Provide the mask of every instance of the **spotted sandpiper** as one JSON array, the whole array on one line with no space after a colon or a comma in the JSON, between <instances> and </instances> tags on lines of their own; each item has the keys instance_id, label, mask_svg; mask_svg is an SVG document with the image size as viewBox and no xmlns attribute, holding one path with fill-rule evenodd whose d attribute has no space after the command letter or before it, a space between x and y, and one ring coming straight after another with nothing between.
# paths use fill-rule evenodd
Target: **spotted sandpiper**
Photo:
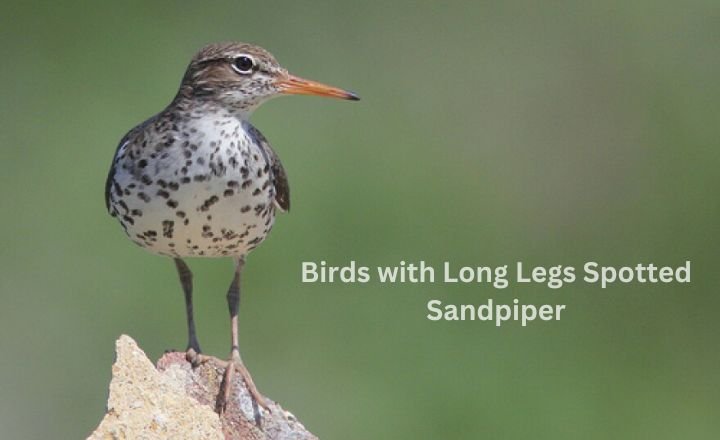
<instances>
[{"instance_id":1,"label":"spotted sandpiper","mask_svg":"<svg viewBox=\"0 0 720 440\"><path fill-rule=\"evenodd\" d=\"M238 334L238 314L242 270L248 253L263 241L273 226L276 210L288 211L290 204L288 180L280 160L266 139L248 120L254 110L268 99L283 94L304 94L358 100L354 93L289 74L267 50L250 44L231 42L207 45L191 59L176 96L164 110L130 130L119 143L107 178L105 195L108 212L118 219L127 236L135 243L153 253L173 258L185 297L188 332L187 355L195 363L203 361L193 319L192 274L183 257L232 257L235 267L227 298L231 321L231 352L216 407L219 412L225 411L235 371L239 372L255 402L268 409L240 356Z\"/></svg>"}]
</instances>

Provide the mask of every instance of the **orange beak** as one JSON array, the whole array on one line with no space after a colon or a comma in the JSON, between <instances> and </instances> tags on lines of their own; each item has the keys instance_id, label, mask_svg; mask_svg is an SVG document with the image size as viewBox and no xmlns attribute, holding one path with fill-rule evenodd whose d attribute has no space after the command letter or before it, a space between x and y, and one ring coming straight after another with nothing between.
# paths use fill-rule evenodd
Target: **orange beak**
<instances>
[{"instance_id":1,"label":"orange beak","mask_svg":"<svg viewBox=\"0 0 720 440\"><path fill-rule=\"evenodd\" d=\"M288 74L287 78L278 81L278 85L282 93L287 94L310 95L329 97L356 101L360 99L355 93L321 83L305 79L292 75Z\"/></svg>"}]
</instances>

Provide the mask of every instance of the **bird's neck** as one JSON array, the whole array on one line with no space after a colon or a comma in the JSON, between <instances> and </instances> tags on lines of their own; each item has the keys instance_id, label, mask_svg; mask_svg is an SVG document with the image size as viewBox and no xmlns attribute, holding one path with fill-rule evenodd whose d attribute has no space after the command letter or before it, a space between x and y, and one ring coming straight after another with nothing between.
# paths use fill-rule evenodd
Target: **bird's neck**
<instances>
[{"instance_id":1,"label":"bird's neck","mask_svg":"<svg viewBox=\"0 0 720 440\"><path fill-rule=\"evenodd\" d=\"M168 107L169 110L185 114L192 118L199 118L205 115L211 115L215 118L236 118L242 121L248 121L251 115L264 101L260 99L253 100L246 97L248 96L234 96L235 91L199 93L198 89L190 90L186 88L182 87L176 96Z\"/></svg>"}]
</instances>

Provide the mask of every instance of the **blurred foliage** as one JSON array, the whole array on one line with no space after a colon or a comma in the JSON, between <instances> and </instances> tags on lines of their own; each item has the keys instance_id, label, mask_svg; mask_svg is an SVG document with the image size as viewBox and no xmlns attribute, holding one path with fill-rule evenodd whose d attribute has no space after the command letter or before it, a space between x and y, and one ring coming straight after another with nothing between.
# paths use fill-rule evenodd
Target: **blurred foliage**
<instances>
[{"instance_id":1,"label":"blurred foliage","mask_svg":"<svg viewBox=\"0 0 720 440\"><path fill-rule=\"evenodd\" d=\"M261 390L294 412L313 432L326 439L502 438L506 439L715 438L720 434L718 284L719 206L720 7L716 1L645 1L627 2L437 1L125 2L4 2L0 7L0 80L5 84L0 102L0 191L3 202L0 255L0 424L3 438L84 438L103 415L115 339L122 333L133 335L152 358L169 348L183 348L185 333L182 295L171 262L140 250L126 239L103 205L104 180L115 146L126 130L160 109L172 98L190 56L206 42L231 39L261 44L296 74L356 90L364 100L354 104L314 98L282 98L265 105L252 119L280 153L292 183L293 211L279 219L268 241L249 257L240 316L243 355ZM421 260L470 265L525 264L582 266L589 259L610 265L693 262L693 282L690 286L633 284L604 290L578 283L556 291L539 286L496 291L487 286L301 284L300 263L306 260L343 264L352 259L369 266ZM488 298L569 304L561 321L527 326L427 322L424 305L431 297L454 303L480 303ZM225 357L230 342L224 295L232 273L230 261L193 259L199 338L206 352Z\"/></svg>"}]
</instances>

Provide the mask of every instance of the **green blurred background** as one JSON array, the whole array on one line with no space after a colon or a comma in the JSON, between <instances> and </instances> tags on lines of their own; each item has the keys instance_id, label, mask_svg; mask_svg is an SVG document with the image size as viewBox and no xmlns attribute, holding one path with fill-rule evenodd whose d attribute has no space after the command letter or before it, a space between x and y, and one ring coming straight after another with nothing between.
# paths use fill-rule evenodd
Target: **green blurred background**
<instances>
[{"instance_id":1,"label":"green blurred background","mask_svg":"<svg viewBox=\"0 0 720 440\"><path fill-rule=\"evenodd\" d=\"M311 431L325 439L479 439L719 438L720 434L718 227L720 60L720 4L712 1L573 2L496 1L68 2L4 2L0 8L0 147L2 214L0 221L0 438L85 438L104 414L115 339L124 332L134 337L154 360L167 348L185 348L183 297L171 261L148 254L129 242L103 205L104 180L117 142L128 129L169 103L192 53L207 42L233 39L261 44L294 73L357 91L364 99L358 103L298 97L274 100L252 118L279 152L291 181L293 210L278 221L269 239L248 258L240 320L242 353L261 391L295 413ZM673 265L692 260L691 285L618 285L606 290L579 282L555 292L542 286L512 287L501 292L484 285L309 285L300 283L300 262L325 260L338 266L353 260L368 266L395 264L400 260L461 265L566 264L580 268L589 259L616 266L640 262ZM425 318L427 300L479 304L491 297L500 302L567 303L562 320L531 325L431 322ZM225 295L232 271L230 260L193 260L200 343L206 351L224 358L230 346Z\"/></svg>"}]
</instances>

